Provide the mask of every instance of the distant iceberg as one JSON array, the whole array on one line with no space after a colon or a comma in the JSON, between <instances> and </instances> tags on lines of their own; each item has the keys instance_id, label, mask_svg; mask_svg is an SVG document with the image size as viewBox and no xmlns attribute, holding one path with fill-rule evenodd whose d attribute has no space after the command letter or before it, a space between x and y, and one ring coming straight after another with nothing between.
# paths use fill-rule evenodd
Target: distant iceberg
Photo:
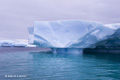
<instances>
[{"instance_id":1,"label":"distant iceberg","mask_svg":"<svg viewBox=\"0 0 120 80\"><path fill-rule=\"evenodd\" d=\"M19 41L7 40L0 40L0 47L27 47L27 43L26 43L23 41Z\"/></svg>"},{"instance_id":2,"label":"distant iceberg","mask_svg":"<svg viewBox=\"0 0 120 80\"><path fill-rule=\"evenodd\" d=\"M27 47L27 44L25 42L21 41L17 41L13 43L15 44L12 46L19 47Z\"/></svg>"},{"instance_id":3,"label":"distant iceberg","mask_svg":"<svg viewBox=\"0 0 120 80\"><path fill-rule=\"evenodd\" d=\"M31 43L37 45L37 47L58 48L86 48L90 47L94 44L99 41L104 40L106 39L116 31L119 27L118 28L114 28L110 26L105 25L99 22L92 21L78 20L58 20L56 21L36 21L35 20L34 25L33 27L29 27L28 30L30 35L29 38L29 43Z\"/></svg>"},{"instance_id":4,"label":"distant iceberg","mask_svg":"<svg viewBox=\"0 0 120 80\"><path fill-rule=\"evenodd\" d=\"M5 47L12 47L14 45L14 41L10 40L0 40L0 46Z\"/></svg>"}]
</instances>

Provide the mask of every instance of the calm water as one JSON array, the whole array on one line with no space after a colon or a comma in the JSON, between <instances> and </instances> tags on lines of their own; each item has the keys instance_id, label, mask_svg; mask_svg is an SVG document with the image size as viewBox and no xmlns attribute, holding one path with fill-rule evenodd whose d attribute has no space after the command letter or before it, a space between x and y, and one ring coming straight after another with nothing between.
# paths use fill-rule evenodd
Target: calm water
<instances>
[{"instance_id":1,"label":"calm water","mask_svg":"<svg viewBox=\"0 0 120 80\"><path fill-rule=\"evenodd\" d=\"M0 80L120 80L120 55L116 54L117 55L107 54L86 54L78 54L80 55L72 54L55 54L49 53L31 52L14 52L12 53L0 53ZM7 75L26 75L26 77L4 77Z\"/></svg>"}]
</instances>

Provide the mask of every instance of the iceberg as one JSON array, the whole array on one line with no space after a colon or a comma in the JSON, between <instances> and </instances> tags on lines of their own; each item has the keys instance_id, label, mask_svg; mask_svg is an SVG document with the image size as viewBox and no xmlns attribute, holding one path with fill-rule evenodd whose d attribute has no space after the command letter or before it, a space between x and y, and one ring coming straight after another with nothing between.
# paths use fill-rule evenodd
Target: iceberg
<instances>
[{"instance_id":1,"label":"iceberg","mask_svg":"<svg viewBox=\"0 0 120 80\"><path fill-rule=\"evenodd\" d=\"M111 27L106 26L99 22L90 21L80 20L60 20L56 21L35 21L34 23L34 27L29 27L28 30L30 35L29 40L30 43L35 44L39 47L43 47L56 48L83 48L90 47L91 44L93 44L98 41L105 39L109 36L113 34L114 33L116 29Z\"/></svg>"},{"instance_id":2,"label":"iceberg","mask_svg":"<svg viewBox=\"0 0 120 80\"><path fill-rule=\"evenodd\" d=\"M17 41L13 43L15 44L12 46L17 47L26 47L27 45L25 42L21 41Z\"/></svg>"},{"instance_id":3,"label":"iceberg","mask_svg":"<svg viewBox=\"0 0 120 80\"><path fill-rule=\"evenodd\" d=\"M91 21L83 20L57 20L55 21L36 21L34 22L34 26L28 28L29 34L29 43L32 44L36 45L37 47L50 48L51 48L54 53L61 52L59 53L68 52L74 52L79 53L80 50L78 49L83 48L88 48L93 47L93 45L100 41L105 40L111 35L114 34L117 29L120 29L120 25L119 27L118 24L103 24L100 22Z\"/></svg>"},{"instance_id":4,"label":"iceberg","mask_svg":"<svg viewBox=\"0 0 120 80\"><path fill-rule=\"evenodd\" d=\"M7 40L0 40L0 47L27 47L29 45L23 41L19 41Z\"/></svg>"},{"instance_id":5,"label":"iceberg","mask_svg":"<svg viewBox=\"0 0 120 80\"><path fill-rule=\"evenodd\" d=\"M12 47L14 45L14 41L10 40L0 40L0 46L5 47Z\"/></svg>"}]
</instances>

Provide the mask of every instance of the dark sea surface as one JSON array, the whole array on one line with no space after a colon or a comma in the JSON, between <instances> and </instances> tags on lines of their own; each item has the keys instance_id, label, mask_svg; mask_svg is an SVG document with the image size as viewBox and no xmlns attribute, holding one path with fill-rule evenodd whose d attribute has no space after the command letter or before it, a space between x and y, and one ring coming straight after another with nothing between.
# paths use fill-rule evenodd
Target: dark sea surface
<instances>
[{"instance_id":1,"label":"dark sea surface","mask_svg":"<svg viewBox=\"0 0 120 80\"><path fill-rule=\"evenodd\" d=\"M51 53L31 52L8 52L4 53L0 53L0 80L120 80L120 55L118 54L81 54L64 54L59 53L55 54Z\"/></svg>"}]
</instances>

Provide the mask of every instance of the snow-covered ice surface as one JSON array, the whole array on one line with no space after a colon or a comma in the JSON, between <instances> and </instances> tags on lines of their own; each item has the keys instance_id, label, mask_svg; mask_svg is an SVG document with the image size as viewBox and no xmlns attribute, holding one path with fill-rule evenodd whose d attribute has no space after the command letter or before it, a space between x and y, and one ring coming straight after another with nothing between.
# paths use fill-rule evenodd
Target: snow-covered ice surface
<instances>
[{"instance_id":1,"label":"snow-covered ice surface","mask_svg":"<svg viewBox=\"0 0 120 80\"><path fill-rule=\"evenodd\" d=\"M59 20L57 21L35 21L34 23L34 27L32 27L28 28L30 36L29 37L29 43L31 43L37 45L39 47L43 47L47 48L45 47L54 48L84 48L91 47L92 44L94 44L99 41L102 40L106 39L116 31L116 30L120 28L120 27L113 28L115 27L110 25L105 25L99 22L90 21L80 20Z\"/></svg>"},{"instance_id":2,"label":"snow-covered ice surface","mask_svg":"<svg viewBox=\"0 0 120 80\"><path fill-rule=\"evenodd\" d=\"M105 24L104 26L111 28L117 30L115 29L120 29L120 23L116 23L112 24Z\"/></svg>"}]
</instances>

